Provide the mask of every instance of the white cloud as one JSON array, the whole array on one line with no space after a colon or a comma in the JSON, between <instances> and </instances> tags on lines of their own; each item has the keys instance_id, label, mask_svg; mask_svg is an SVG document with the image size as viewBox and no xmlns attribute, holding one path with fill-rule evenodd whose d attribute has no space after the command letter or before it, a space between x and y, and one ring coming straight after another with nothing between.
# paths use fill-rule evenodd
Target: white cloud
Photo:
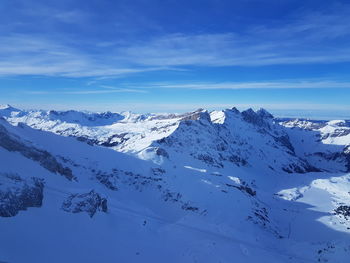
<instances>
[{"instance_id":1,"label":"white cloud","mask_svg":"<svg viewBox=\"0 0 350 263\"><path fill-rule=\"evenodd\" d=\"M0 38L0 55L2 58L0 61L0 75L4 76L17 75L38 75L53 76L76 77L123 76L129 74L157 70L161 68L151 67L143 67L118 66L111 63L103 57L97 58L75 48L43 38L17 34L10 36Z\"/></svg>"},{"instance_id":2,"label":"white cloud","mask_svg":"<svg viewBox=\"0 0 350 263\"><path fill-rule=\"evenodd\" d=\"M206 90L235 89L311 89L334 88L350 88L350 82L331 81L321 80L300 80L284 80L276 81L254 82L207 82L177 83L159 83L149 84L148 87L166 88L173 89L183 89Z\"/></svg>"},{"instance_id":3,"label":"white cloud","mask_svg":"<svg viewBox=\"0 0 350 263\"><path fill-rule=\"evenodd\" d=\"M45 91L34 91L36 90L28 91L23 92L27 94L40 95L89 95L102 94L123 93L147 93L147 91L145 90L140 89L122 88L108 87L110 88L100 89L90 89L84 90L86 89L76 90L73 89L69 90L65 89L65 90Z\"/></svg>"},{"instance_id":4,"label":"white cloud","mask_svg":"<svg viewBox=\"0 0 350 263\"><path fill-rule=\"evenodd\" d=\"M126 60L149 66L161 65L176 66L190 65L201 66L257 66L287 64L350 62L350 49L348 44L350 40L350 6L346 5L332 7L322 12L296 13L293 18L286 18L280 23L272 23L278 21L272 21L266 26L252 27L244 32L229 32L217 34L172 34L160 36L141 43L133 44L120 50L118 54Z\"/></svg>"},{"instance_id":5,"label":"white cloud","mask_svg":"<svg viewBox=\"0 0 350 263\"><path fill-rule=\"evenodd\" d=\"M348 5L340 5L324 12L317 12L301 14L296 14L295 17L283 20L283 24L271 23L257 27L252 27L242 32L206 33L192 33L162 34L152 35L147 39L132 41L125 39L120 40L117 35L112 39L99 39L98 41L72 40L70 35L66 34L57 35L53 32L46 34L19 34L3 35L0 40L0 75L37 75L75 77L112 77L149 71L166 70L176 70L190 66L220 67L225 66L257 66L293 64L350 62L350 48L348 44L350 40L350 9ZM33 11L25 10L29 15L32 11L32 16L39 15L55 22L60 21L66 23L81 23L85 26L91 26L90 15L78 10L68 10L46 9L40 6Z\"/></svg>"},{"instance_id":6,"label":"white cloud","mask_svg":"<svg viewBox=\"0 0 350 263\"><path fill-rule=\"evenodd\" d=\"M124 60L146 66L155 66L159 65L172 66L212 66L216 67L225 66L256 66L294 64L346 62L350 61L350 48L323 45L318 47L314 45L313 41L305 41L302 37L295 36L293 41L287 40L282 37L274 37L267 39L262 38L258 34L246 36L240 36L230 33L224 34L188 35L179 34L168 35L153 39L150 41L120 49L117 54ZM266 33L274 35L274 32Z\"/></svg>"}]
</instances>

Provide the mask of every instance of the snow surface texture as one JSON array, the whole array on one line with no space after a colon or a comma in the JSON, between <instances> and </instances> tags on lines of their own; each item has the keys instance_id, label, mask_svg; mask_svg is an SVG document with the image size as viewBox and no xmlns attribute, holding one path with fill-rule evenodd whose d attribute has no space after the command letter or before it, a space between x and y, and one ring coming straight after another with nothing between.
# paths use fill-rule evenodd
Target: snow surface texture
<instances>
[{"instance_id":1,"label":"snow surface texture","mask_svg":"<svg viewBox=\"0 0 350 263\"><path fill-rule=\"evenodd\" d=\"M265 110L240 112L234 108L221 111L208 112L203 110L182 114L169 114L97 113L70 111L24 111L5 105L0 107L0 262L237 262L349 262L350 250L350 121L321 121L276 119Z\"/></svg>"}]
</instances>

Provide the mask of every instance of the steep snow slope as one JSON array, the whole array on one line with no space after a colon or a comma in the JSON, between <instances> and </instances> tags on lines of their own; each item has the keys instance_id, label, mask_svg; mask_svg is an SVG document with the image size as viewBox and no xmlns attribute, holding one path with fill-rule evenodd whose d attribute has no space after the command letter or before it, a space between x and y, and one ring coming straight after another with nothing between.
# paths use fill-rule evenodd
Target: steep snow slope
<instances>
[{"instance_id":1,"label":"steep snow slope","mask_svg":"<svg viewBox=\"0 0 350 263\"><path fill-rule=\"evenodd\" d=\"M71 131L79 131L85 139L95 129L97 141L103 132L109 135L125 133L128 139L117 143L113 146L101 147L101 141L86 143L67 136L76 136L72 133L59 133L45 116L32 117L39 112L12 112L0 120L0 226L2 237L0 241L0 260L7 262L222 262L336 262L346 262L350 252L350 208L349 203L350 175L342 173L311 172L314 168L304 156L299 156L299 150L289 134L290 128L278 124L269 113L263 110L256 112L249 110L241 113L232 109L208 113L202 110L182 115L131 115L120 113L124 118L105 126L84 126L78 123L55 120L57 126L71 125Z\"/></svg>"}]
</instances>

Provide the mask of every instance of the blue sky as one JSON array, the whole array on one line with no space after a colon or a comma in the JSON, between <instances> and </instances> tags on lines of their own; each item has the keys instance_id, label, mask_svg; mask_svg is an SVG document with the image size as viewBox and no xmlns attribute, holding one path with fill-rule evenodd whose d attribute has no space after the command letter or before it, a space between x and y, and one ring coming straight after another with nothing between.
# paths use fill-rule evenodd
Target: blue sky
<instances>
[{"instance_id":1,"label":"blue sky","mask_svg":"<svg viewBox=\"0 0 350 263\"><path fill-rule=\"evenodd\" d=\"M323 118L350 118L350 5L348 1L274 0L189 0L185 1L179 0L79 0L75 1L27 0L1 0L0 5L0 103L9 103L22 108L108 110L116 111L129 110L140 112L181 112L198 108L219 109L235 106L239 108L264 107L279 116L292 116Z\"/></svg>"}]
</instances>

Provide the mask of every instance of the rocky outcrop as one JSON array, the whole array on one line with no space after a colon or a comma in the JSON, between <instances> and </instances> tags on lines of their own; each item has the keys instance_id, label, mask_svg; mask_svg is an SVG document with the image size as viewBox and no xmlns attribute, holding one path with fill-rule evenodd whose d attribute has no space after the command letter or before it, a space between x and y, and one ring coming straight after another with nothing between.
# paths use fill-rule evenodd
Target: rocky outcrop
<instances>
[{"instance_id":1,"label":"rocky outcrop","mask_svg":"<svg viewBox=\"0 0 350 263\"><path fill-rule=\"evenodd\" d=\"M79 213L84 212L88 213L90 217L93 217L97 211L107 212L108 209L107 204L107 199L102 197L97 193L93 190L91 190L91 191L87 193L77 194L72 194L64 201L62 205L62 209L67 212L75 213Z\"/></svg>"},{"instance_id":2,"label":"rocky outcrop","mask_svg":"<svg viewBox=\"0 0 350 263\"><path fill-rule=\"evenodd\" d=\"M50 120L56 121L57 120L62 122L73 123L79 124L87 126L104 125L110 125L121 120L125 117L117 113L107 112L97 113L85 112L81 112L72 110L66 111L58 111L52 110L48 112L41 113Z\"/></svg>"},{"instance_id":3,"label":"rocky outcrop","mask_svg":"<svg viewBox=\"0 0 350 263\"><path fill-rule=\"evenodd\" d=\"M254 190L250 187L244 182L242 182L242 184L238 186L236 185L226 183L226 186L229 187L235 188L251 196L255 196L256 195L256 191Z\"/></svg>"},{"instance_id":4,"label":"rocky outcrop","mask_svg":"<svg viewBox=\"0 0 350 263\"><path fill-rule=\"evenodd\" d=\"M207 119L208 119L208 113L202 109L201 109L196 110L196 111L185 114L183 116L179 115L182 117L181 120L181 121L192 120L198 120L202 118ZM210 120L210 115L209 118Z\"/></svg>"},{"instance_id":5,"label":"rocky outcrop","mask_svg":"<svg viewBox=\"0 0 350 263\"><path fill-rule=\"evenodd\" d=\"M286 134L278 137L274 137L274 138L276 142L290 150L293 155L295 154L295 150L291 142L290 141L289 136Z\"/></svg>"},{"instance_id":6,"label":"rocky outcrop","mask_svg":"<svg viewBox=\"0 0 350 263\"><path fill-rule=\"evenodd\" d=\"M265 110L263 109L261 109L257 112L253 111L251 108L241 113L245 121L257 126L266 128L270 129L270 125L268 121L269 120L273 119L273 116Z\"/></svg>"},{"instance_id":7,"label":"rocky outcrop","mask_svg":"<svg viewBox=\"0 0 350 263\"><path fill-rule=\"evenodd\" d=\"M335 210L335 214L340 215L341 215L346 219L350 218L350 206L342 205L338 207Z\"/></svg>"},{"instance_id":8,"label":"rocky outcrop","mask_svg":"<svg viewBox=\"0 0 350 263\"><path fill-rule=\"evenodd\" d=\"M19 211L24 210L30 207L41 207L43 198L44 180L34 177L27 179L22 178L17 175L7 174L0 174L0 217L11 217L17 215Z\"/></svg>"},{"instance_id":9,"label":"rocky outcrop","mask_svg":"<svg viewBox=\"0 0 350 263\"><path fill-rule=\"evenodd\" d=\"M264 109L262 108L261 108L255 113L259 116L264 119L273 119L274 117L273 115Z\"/></svg>"},{"instance_id":10,"label":"rocky outcrop","mask_svg":"<svg viewBox=\"0 0 350 263\"><path fill-rule=\"evenodd\" d=\"M166 157L164 158L169 158L169 155L166 150L160 147L157 147L156 150L156 155Z\"/></svg>"},{"instance_id":11,"label":"rocky outcrop","mask_svg":"<svg viewBox=\"0 0 350 263\"><path fill-rule=\"evenodd\" d=\"M346 145L348 146L344 147L344 149L342 153L343 157L345 158L346 162L345 166L347 170L345 171L350 172L350 145Z\"/></svg>"},{"instance_id":12,"label":"rocky outcrop","mask_svg":"<svg viewBox=\"0 0 350 263\"><path fill-rule=\"evenodd\" d=\"M302 173L317 172L321 172L322 170L315 167L311 165L307 162L305 161L301 161L298 165L294 164L290 164L287 166L282 167L282 170L288 173Z\"/></svg>"},{"instance_id":13,"label":"rocky outcrop","mask_svg":"<svg viewBox=\"0 0 350 263\"><path fill-rule=\"evenodd\" d=\"M112 173L108 174L107 173L103 173L100 171L96 173L96 177L98 181L104 185L109 189L114 191L118 190L118 187L119 171L115 169Z\"/></svg>"}]
</instances>

